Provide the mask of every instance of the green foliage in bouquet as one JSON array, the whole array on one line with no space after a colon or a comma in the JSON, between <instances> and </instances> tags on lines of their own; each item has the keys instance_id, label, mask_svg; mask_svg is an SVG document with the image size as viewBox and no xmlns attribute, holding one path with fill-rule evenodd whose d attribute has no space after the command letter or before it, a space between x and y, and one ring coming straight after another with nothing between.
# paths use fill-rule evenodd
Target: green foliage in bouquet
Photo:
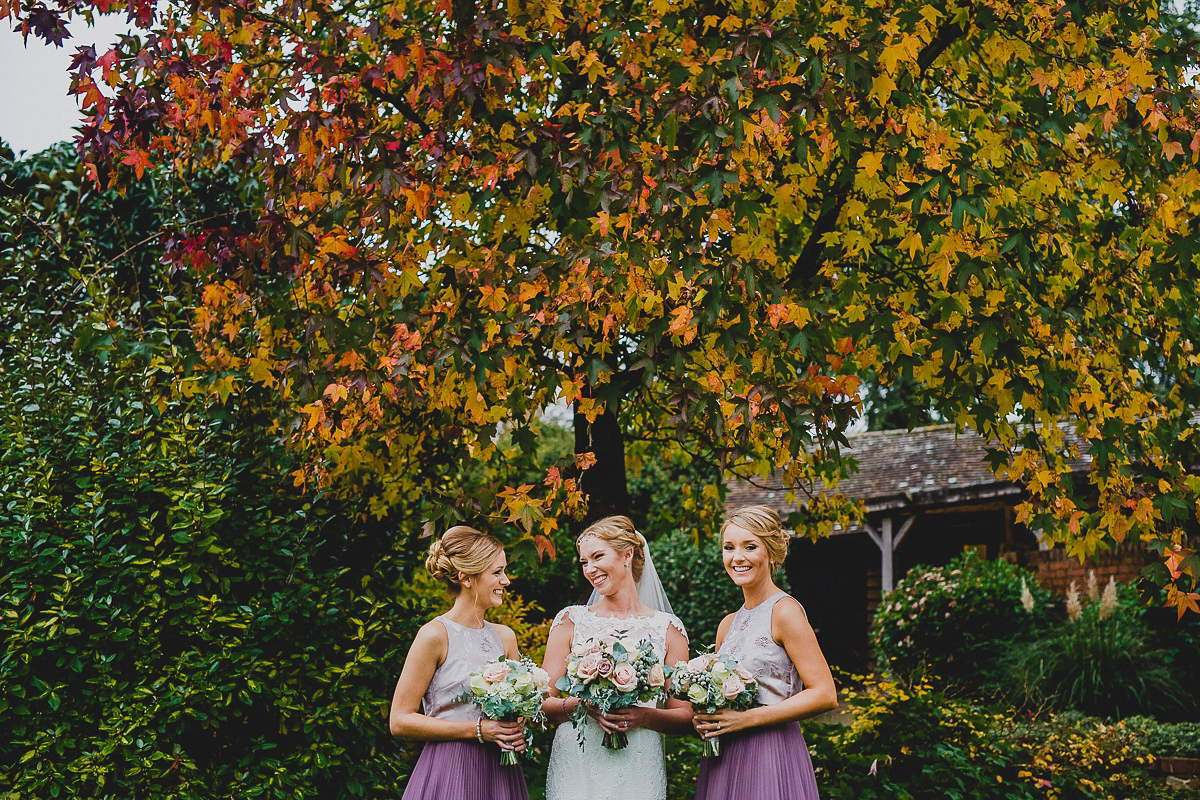
<instances>
[{"instance_id":1,"label":"green foliage in bouquet","mask_svg":"<svg viewBox=\"0 0 1200 800\"><path fill-rule=\"evenodd\" d=\"M871 636L881 666L906 680L918 681L935 675L949 691L987 692L997 687L1002 680L997 661L1014 643L1033 639L1050 618L1050 597L1029 572L1003 560L986 561L969 551L943 567L916 567L883 599L872 621Z\"/></svg>"}]
</instances>

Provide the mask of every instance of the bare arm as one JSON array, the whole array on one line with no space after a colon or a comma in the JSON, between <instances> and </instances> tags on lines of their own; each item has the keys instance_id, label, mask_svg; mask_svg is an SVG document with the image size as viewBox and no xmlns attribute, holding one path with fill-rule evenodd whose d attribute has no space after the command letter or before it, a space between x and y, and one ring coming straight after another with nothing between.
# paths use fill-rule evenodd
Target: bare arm
<instances>
[{"instance_id":1,"label":"bare arm","mask_svg":"<svg viewBox=\"0 0 1200 800\"><path fill-rule=\"evenodd\" d=\"M575 698L563 698L556 685L559 679L565 676L574 630L574 623L569 615L564 615L562 621L552 627L548 639L542 668L549 674L551 693L543 702L543 710L550 724L557 725L566 721L570 713L580 701Z\"/></svg>"}]
</instances>

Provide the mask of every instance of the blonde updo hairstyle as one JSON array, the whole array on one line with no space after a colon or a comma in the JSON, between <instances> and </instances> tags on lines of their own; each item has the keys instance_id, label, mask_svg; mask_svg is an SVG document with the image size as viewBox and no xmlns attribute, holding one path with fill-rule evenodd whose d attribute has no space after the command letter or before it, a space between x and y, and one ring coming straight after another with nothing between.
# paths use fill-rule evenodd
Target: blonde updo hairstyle
<instances>
[{"instance_id":1,"label":"blonde updo hairstyle","mask_svg":"<svg viewBox=\"0 0 1200 800\"><path fill-rule=\"evenodd\" d=\"M732 525L742 528L760 539L766 549L772 570L779 568L786 559L790 537L784 530L781 518L774 509L761 505L751 505L736 509L728 513L721 529L722 539L727 528Z\"/></svg>"},{"instance_id":2,"label":"blonde updo hairstyle","mask_svg":"<svg viewBox=\"0 0 1200 800\"><path fill-rule=\"evenodd\" d=\"M607 543L622 555L632 550L633 556L630 570L635 581L640 579L645 562L644 541L637 532L631 519L625 516L617 515L603 518L586 528L576 540L577 553L581 552L581 544L587 537L595 537Z\"/></svg>"},{"instance_id":3,"label":"blonde updo hairstyle","mask_svg":"<svg viewBox=\"0 0 1200 800\"><path fill-rule=\"evenodd\" d=\"M425 565L427 570L433 577L443 581L452 595L461 592L464 578L470 578L484 573L503 549L502 543L493 537L468 526L461 525L450 528L431 546Z\"/></svg>"}]
</instances>

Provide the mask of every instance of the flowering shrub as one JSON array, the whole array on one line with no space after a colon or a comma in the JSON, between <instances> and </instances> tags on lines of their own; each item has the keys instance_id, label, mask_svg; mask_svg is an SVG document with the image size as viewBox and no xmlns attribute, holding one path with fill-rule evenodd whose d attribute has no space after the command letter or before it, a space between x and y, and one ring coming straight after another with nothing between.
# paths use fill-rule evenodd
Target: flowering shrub
<instances>
[{"instance_id":1,"label":"flowering shrub","mask_svg":"<svg viewBox=\"0 0 1200 800\"><path fill-rule=\"evenodd\" d=\"M974 690L996 687L999 681L996 660L1016 641L1032 639L1049 618L1050 594L1038 586L1031 573L1003 560L983 561L972 552L960 557L943 567L915 567L881 603L872 622L871 638L882 667L907 680L918 681L931 675L946 680L946 686Z\"/></svg>"}]
</instances>

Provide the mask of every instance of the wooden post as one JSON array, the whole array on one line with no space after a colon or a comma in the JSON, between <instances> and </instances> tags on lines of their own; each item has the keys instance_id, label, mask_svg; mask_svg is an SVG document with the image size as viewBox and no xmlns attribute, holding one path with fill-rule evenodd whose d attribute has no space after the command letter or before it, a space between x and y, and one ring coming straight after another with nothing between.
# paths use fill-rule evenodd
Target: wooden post
<instances>
[{"instance_id":1,"label":"wooden post","mask_svg":"<svg viewBox=\"0 0 1200 800\"><path fill-rule=\"evenodd\" d=\"M893 556L895 550L911 528L915 520L915 516L908 517L901 526L899 531L893 534L893 520L891 516L886 516L882 518L880 526L881 530L877 531L867 522L863 521L863 528L880 549L881 553L881 592L884 597L893 590L895 577Z\"/></svg>"}]
</instances>

